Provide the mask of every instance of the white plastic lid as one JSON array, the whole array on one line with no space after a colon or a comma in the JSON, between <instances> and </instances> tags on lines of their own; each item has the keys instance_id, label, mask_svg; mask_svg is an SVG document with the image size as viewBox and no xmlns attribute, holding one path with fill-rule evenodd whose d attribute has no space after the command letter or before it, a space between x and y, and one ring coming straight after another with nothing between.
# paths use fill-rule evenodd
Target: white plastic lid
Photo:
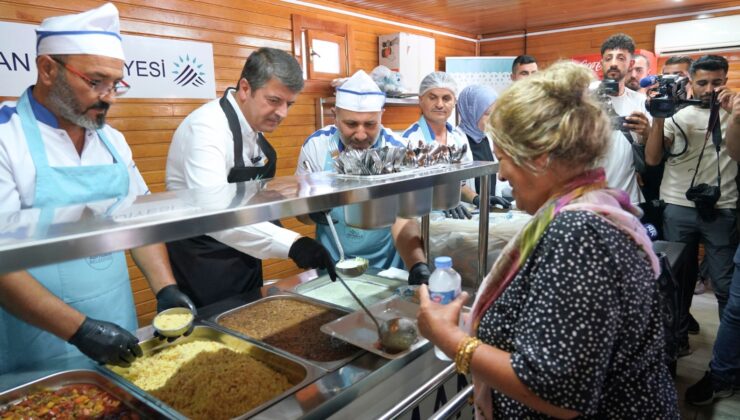
<instances>
[{"instance_id":1,"label":"white plastic lid","mask_svg":"<svg viewBox=\"0 0 740 420\"><path fill-rule=\"evenodd\" d=\"M434 263L435 267L438 268L451 268L452 266L452 261L451 257L447 256L440 256L435 258Z\"/></svg>"}]
</instances>

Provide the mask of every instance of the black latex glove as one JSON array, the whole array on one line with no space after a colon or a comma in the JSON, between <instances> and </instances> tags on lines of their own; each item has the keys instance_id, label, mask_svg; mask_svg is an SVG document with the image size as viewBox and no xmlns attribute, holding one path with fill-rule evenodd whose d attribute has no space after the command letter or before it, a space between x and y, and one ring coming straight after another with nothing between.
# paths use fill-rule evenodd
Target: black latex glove
<instances>
[{"instance_id":1,"label":"black latex glove","mask_svg":"<svg viewBox=\"0 0 740 420\"><path fill-rule=\"evenodd\" d=\"M328 225L327 218L326 220L327 214L329 212L319 211L321 212L310 213L309 216L312 221L317 224ZM335 224L338 223L338 219L332 218L332 222Z\"/></svg>"},{"instance_id":2,"label":"black latex glove","mask_svg":"<svg viewBox=\"0 0 740 420\"><path fill-rule=\"evenodd\" d=\"M419 262L413 265L409 272L408 283L409 285L413 285L428 284L431 273L430 269L427 263Z\"/></svg>"},{"instance_id":3,"label":"black latex glove","mask_svg":"<svg viewBox=\"0 0 740 420\"><path fill-rule=\"evenodd\" d=\"M489 196L489 207L493 207L497 205L501 206L504 209L511 209L511 202L505 198L497 196ZM480 196L476 196L473 200L473 204L479 208Z\"/></svg>"},{"instance_id":4,"label":"black latex glove","mask_svg":"<svg viewBox=\"0 0 740 420\"><path fill-rule=\"evenodd\" d=\"M195 305L189 297L181 291L178 286L173 284L166 286L159 291L156 296L157 302L157 313L172 308L179 307L188 308L196 317L197 313ZM164 337L155 332L154 336L162 340L167 339L170 343L178 338L176 337ZM194 324L182 335L186 336L190 335L194 329Z\"/></svg>"},{"instance_id":5,"label":"black latex glove","mask_svg":"<svg viewBox=\"0 0 740 420\"><path fill-rule=\"evenodd\" d=\"M75 346L84 354L100 364L110 364L127 367L137 358L143 355L137 339L133 334L113 323L97 320L87 317L75 333L69 340L69 343Z\"/></svg>"},{"instance_id":6,"label":"black latex glove","mask_svg":"<svg viewBox=\"0 0 740 420\"><path fill-rule=\"evenodd\" d=\"M332 281L336 280L335 264L328 250L323 245L311 238L305 237L301 237L293 243L289 251L289 257L301 268L307 268L326 269Z\"/></svg>"},{"instance_id":7,"label":"black latex glove","mask_svg":"<svg viewBox=\"0 0 740 420\"><path fill-rule=\"evenodd\" d=\"M460 205L456 207L449 210L445 210L444 213L445 217L449 218L458 219L466 219L464 218L471 219L472 215L467 209L464 205L460 204Z\"/></svg>"}]
</instances>

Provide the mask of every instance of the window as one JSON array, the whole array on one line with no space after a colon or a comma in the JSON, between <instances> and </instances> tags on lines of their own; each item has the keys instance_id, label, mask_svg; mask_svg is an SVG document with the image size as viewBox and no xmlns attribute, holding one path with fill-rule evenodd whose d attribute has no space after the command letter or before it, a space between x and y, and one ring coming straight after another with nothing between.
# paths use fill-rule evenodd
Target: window
<instances>
[{"instance_id":1,"label":"window","mask_svg":"<svg viewBox=\"0 0 740 420\"><path fill-rule=\"evenodd\" d=\"M335 22L324 21L299 15L293 15L293 44L294 54L302 66L305 80L329 80L340 77L348 76L350 49L348 45L349 31L348 25Z\"/></svg>"}]
</instances>

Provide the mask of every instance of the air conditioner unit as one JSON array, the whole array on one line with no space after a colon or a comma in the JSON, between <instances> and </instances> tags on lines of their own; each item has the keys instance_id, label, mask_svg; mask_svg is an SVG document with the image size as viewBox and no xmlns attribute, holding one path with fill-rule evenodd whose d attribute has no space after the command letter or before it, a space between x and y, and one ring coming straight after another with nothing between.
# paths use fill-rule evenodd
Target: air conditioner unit
<instances>
[{"instance_id":1,"label":"air conditioner unit","mask_svg":"<svg viewBox=\"0 0 740 420\"><path fill-rule=\"evenodd\" d=\"M740 14L727 16L656 25L655 36L655 54L660 55L695 54L694 53L740 49Z\"/></svg>"}]
</instances>

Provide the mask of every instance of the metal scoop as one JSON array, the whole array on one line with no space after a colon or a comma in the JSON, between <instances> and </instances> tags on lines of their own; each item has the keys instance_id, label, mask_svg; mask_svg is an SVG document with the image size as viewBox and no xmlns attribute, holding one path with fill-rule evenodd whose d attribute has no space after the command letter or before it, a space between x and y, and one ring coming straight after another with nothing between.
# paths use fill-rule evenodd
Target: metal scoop
<instances>
[{"instance_id":1,"label":"metal scoop","mask_svg":"<svg viewBox=\"0 0 740 420\"><path fill-rule=\"evenodd\" d=\"M376 319L339 275L338 274L337 278L366 313L376 326L382 347L387 351L391 353L397 353L406 350L416 341L417 335L417 331L413 322L405 318L395 318L385 321L381 325ZM326 219L340 254L340 260L335 267L337 272L350 277L355 277L364 273L367 269L369 264L368 260L357 256L354 260L359 262L353 266L340 267L340 264L353 260L345 260L342 246L330 215L327 211Z\"/></svg>"}]
</instances>

